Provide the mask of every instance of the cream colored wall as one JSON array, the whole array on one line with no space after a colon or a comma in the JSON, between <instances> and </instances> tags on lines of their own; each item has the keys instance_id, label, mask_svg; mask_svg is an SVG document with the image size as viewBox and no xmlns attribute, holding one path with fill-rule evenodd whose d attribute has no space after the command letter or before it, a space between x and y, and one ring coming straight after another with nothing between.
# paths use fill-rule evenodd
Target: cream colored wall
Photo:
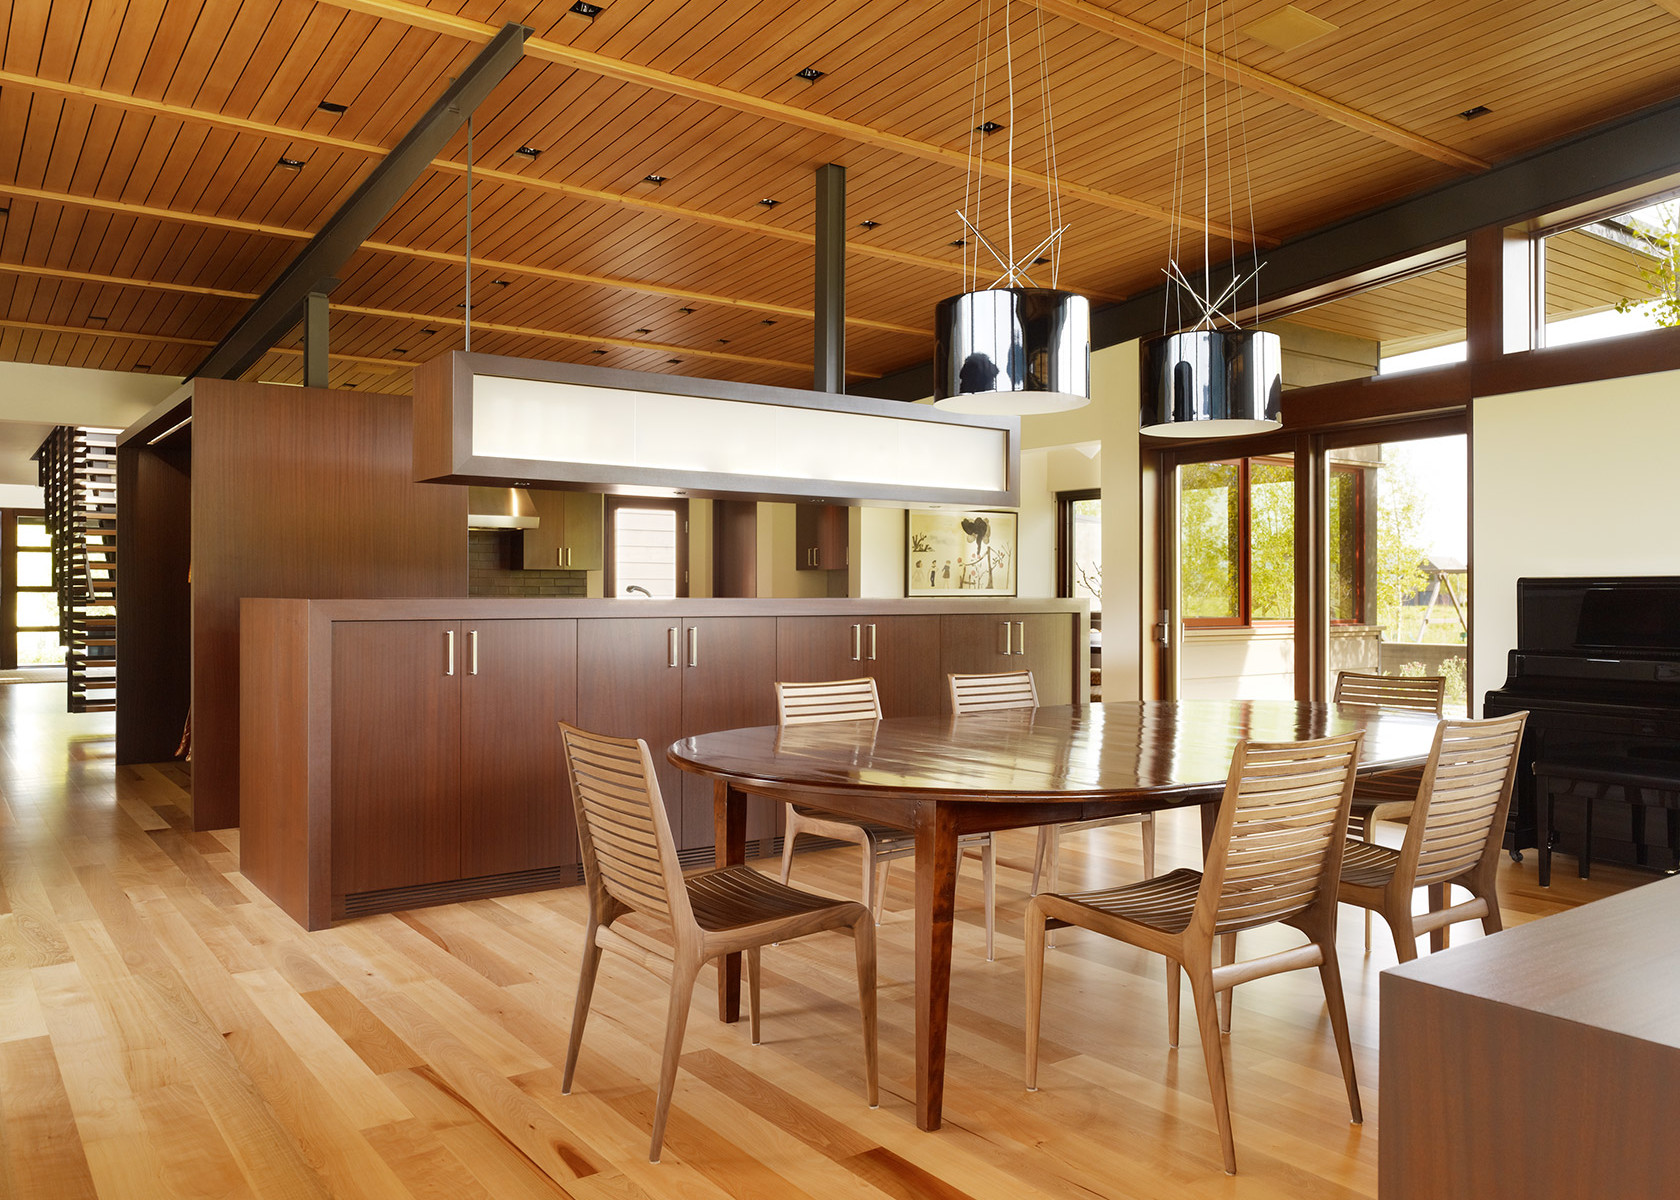
<instances>
[{"instance_id":1,"label":"cream colored wall","mask_svg":"<svg viewBox=\"0 0 1680 1200\"><path fill-rule=\"evenodd\" d=\"M1515 646L1516 580L1525 576L1680 574L1680 475L1674 464L1680 442L1680 372L1667 372L1474 400L1471 410L1473 699L1477 712L1487 690L1501 686L1507 674L1507 651Z\"/></svg>"},{"instance_id":2,"label":"cream colored wall","mask_svg":"<svg viewBox=\"0 0 1680 1200\"><path fill-rule=\"evenodd\" d=\"M713 512L711 499L691 498L688 505L688 574L688 596L693 597L709 597L713 595Z\"/></svg>"},{"instance_id":3,"label":"cream colored wall","mask_svg":"<svg viewBox=\"0 0 1680 1200\"><path fill-rule=\"evenodd\" d=\"M764 502L757 506L757 548L758 596L762 598L819 598L827 596L829 572L818 570L800 571L797 566L796 505Z\"/></svg>"}]
</instances>

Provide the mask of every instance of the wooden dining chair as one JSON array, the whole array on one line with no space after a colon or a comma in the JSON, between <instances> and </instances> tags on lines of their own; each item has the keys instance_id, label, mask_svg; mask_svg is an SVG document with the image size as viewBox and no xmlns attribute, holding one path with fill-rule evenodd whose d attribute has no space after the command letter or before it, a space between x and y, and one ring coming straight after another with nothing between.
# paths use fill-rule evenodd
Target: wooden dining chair
<instances>
[{"instance_id":1,"label":"wooden dining chair","mask_svg":"<svg viewBox=\"0 0 1680 1200\"><path fill-rule=\"evenodd\" d=\"M1037 1088L1046 932L1051 925L1078 925L1167 957L1169 1042L1178 1045L1179 968L1189 976L1226 1172L1235 1174L1235 1155L1216 995L1254 978L1317 965L1355 1124L1363 1121L1335 945L1337 895L1354 775L1363 733L1298 743L1240 742L1236 747L1203 871L1185 869L1117 888L1074 894L1041 893L1029 899L1025 920L1026 1006L1026 1085ZM1238 932L1281 921L1306 935L1307 944L1245 961L1214 962L1216 941L1233 939Z\"/></svg>"},{"instance_id":2,"label":"wooden dining chair","mask_svg":"<svg viewBox=\"0 0 1680 1200\"><path fill-rule=\"evenodd\" d=\"M649 1157L658 1163L696 976L704 962L741 951L746 958L751 1043L760 1043L760 947L822 930L847 930L854 937L864 1038L866 1091L870 1108L878 1105L875 937L868 907L792 889L744 865L682 873L654 769L645 741L596 735L561 722L589 900L587 932L561 1090L569 1095L602 949L611 946L652 967L657 959L670 971L671 990ZM613 922L634 912L670 938L671 946L618 932Z\"/></svg>"},{"instance_id":3,"label":"wooden dining chair","mask_svg":"<svg viewBox=\"0 0 1680 1200\"><path fill-rule=\"evenodd\" d=\"M787 805L781 876L784 885L791 879L795 838L801 835L820 836L857 845L862 849L862 901L870 907L878 924L883 905L889 868L892 860L915 855L914 832L866 822L815 807L791 803ZM784 727L835 721L882 719L876 680L866 677L839 681L776 683L778 722ZM982 863L987 961L994 961L995 919L995 868L993 836L988 832L959 837L959 859L977 853Z\"/></svg>"},{"instance_id":4,"label":"wooden dining chair","mask_svg":"<svg viewBox=\"0 0 1680 1200\"><path fill-rule=\"evenodd\" d=\"M952 713L959 716L998 710L1038 707L1038 697L1032 671L986 674L947 674ZM1146 878L1155 875L1155 822L1153 813L1114 816L1039 826L1030 891L1037 893L1042 877L1049 891L1056 891L1059 875L1059 846L1062 835L1111 825L1136 823L1141 826L1143 869Z\"/></svg>"},{"instance_id":5,"label":"wooden dining chair","mask_svg":"<svg viewBox=\"0 0 1680 1200\"><path fill-rule=\"evenodd\" d=\"M1483 720L1445 720L1440 724L1415 797L1415 810L1399 849L1350 838L1344 854L1338 899L1381 914L1393 933L1398 959L1403 963L1417 957L1416 937L1431 932L1434 948L1442 948L1447 925L1479 918L1487 934L1503 929L1494 880L1516 773L1517 759L1527 712ZM1413 898L1417 887L1428 887L1428 912L1413 915ZM1456 885L1470 892L1470 900L1451 905L1451 888Z\"/></svg>"},{"instance_id":6,"label":"wooden dining chair","mask_svg":"<svg viewBox=\"0 0 1680 1200\"><path fill-rule=\"evenodd\" d=\"M1443 716L1446 679L1442 676L1399 676L1347 671L1339 671L1332 698L1334 703L1370 709L1413 711ZM1350 820L1352 829L1361 840L1370 841L1376 820L1408 821L1422 780L1422 766L1364 775L1356 782ZM1364 915L1364 948L1369 953L1373 942L1370 910Z\"/></svg>"}]
</instances>

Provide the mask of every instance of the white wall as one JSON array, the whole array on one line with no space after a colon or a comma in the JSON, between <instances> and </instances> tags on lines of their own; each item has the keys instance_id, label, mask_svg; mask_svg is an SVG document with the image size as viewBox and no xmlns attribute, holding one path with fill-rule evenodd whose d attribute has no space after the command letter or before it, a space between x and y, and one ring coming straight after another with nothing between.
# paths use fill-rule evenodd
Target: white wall
<instances>
[{"instance_id":1,"label":"white wall","mask_svg":"<svg viewBox=\"0 0 1680 1200\"><path fill-rule=\"evenodd\" d=\"M20 363L0 362L0 484L34 486L38 480L36 464L29 459L54 426L65 424L125 428L178 387L180 379L134 373ZM39 507L38 490L33 494L13 493L8 505Z\"/></svg>"},{"instance_id":2,"label":"white wall","mask_svg":"<svg viewBox=\"0 0 1680 1200\"><path fill-rule=\"evenodd\" d=\"M1506 679L1507 651L1515 646L1516 580L1524 576L1680 574L1680 388L1680 372L1667 372L1474 400L1471 412L1473 705L1478 713L1483 695Z\"/></svg>"}]
</instances>

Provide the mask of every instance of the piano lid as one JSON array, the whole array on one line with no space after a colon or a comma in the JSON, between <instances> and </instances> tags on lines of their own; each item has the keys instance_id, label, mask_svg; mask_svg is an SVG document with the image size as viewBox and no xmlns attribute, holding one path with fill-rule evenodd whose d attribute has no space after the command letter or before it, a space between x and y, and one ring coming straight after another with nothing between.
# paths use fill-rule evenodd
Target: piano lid
<instances>
[{"instance_id":1,"label":"piano lid","mask_svg":"<svg viewBox=\"0 0 1680 1200\"><path fill-rule=\"evenodd\" d=\"M1518 580L1518 651L1573 652L1608 657L1669 657L1680 653L1680 576L1642 577L1523 578Z\"/></svg>"}]
</instances>

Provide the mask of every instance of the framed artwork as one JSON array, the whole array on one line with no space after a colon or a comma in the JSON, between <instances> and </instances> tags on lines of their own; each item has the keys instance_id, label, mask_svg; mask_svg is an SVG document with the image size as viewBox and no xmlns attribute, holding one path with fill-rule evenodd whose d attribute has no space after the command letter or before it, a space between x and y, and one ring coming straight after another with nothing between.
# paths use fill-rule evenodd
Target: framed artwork
<instances>
[{"instance_id":1,"label":"framed artwork","mask_svg":"<svg viewBox=\"0 0 1680 1200\"><path fill-rule=\"evenodd\" d=\"M1015 596L1017 591L1017 513L1005 511L911 510L907 510L907 596Z\"/></svg>"}]
</instances>

